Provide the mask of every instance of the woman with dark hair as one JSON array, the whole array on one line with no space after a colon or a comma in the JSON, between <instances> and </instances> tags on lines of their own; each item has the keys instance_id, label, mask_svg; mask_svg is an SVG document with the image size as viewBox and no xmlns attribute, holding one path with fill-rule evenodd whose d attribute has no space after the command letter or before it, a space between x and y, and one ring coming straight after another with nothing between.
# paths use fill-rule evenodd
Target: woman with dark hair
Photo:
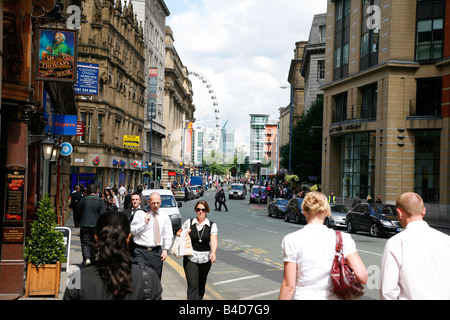
<instances>
[{"instance_id":1,"label":"woman with dark hair","mask_svg":"<svg viewBox=\"0 0 450 320\"><path fill-rule=\"evenodd\" d=\"M216 224L208 219L209 207L208 202L201 200L196 203L194 208L196 213L196 218L186 220L177 234L179 237L182 231L187 229L190 235L193 249L193 255L183 257L183 265L187 281L187 300L202 300L205 292L207 277L212 264L216 261L217 241L217 237L218 229Z\"/></svg>"},{"instance_id":2,"label":"woman with dark hair","mask_svg":"<svg viewBox=\"0 0 450 320\"><path fill-rule=\"evenodd\" d=\"M157 300L161 299L162 288L158 277L155 271L147 267L142 267L132 263L132 260L128 246L130 238L130 225L126 216L115 212L107 212L98 218L96 227L94 248L97 256L94 264L87 267L70 278L76 279L74 283L67 287L64 296L64 300Z\"/></svg>"}]
</instances>

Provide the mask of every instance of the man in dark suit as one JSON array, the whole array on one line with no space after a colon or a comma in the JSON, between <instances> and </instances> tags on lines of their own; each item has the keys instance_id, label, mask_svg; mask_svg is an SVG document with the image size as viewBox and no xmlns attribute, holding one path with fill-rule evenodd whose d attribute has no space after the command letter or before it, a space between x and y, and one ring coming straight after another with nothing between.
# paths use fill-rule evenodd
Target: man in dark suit
<instances>
[{"instance_id":1,"label":"man in dark suit","mask_svg":"<svg viewBox=\"0 0 450 320\"><path fill-rule=\"evenodd\" d=\"M80 189L80 188L79 184L75 185L73 193L71 195L71 201L68 208L72 209L73 215L74 225L75 227L79 227L80 220L81 218L78 211L77 210L77 204L81 199L83 195L83 193Z\"/></svg>"}]
</instances>

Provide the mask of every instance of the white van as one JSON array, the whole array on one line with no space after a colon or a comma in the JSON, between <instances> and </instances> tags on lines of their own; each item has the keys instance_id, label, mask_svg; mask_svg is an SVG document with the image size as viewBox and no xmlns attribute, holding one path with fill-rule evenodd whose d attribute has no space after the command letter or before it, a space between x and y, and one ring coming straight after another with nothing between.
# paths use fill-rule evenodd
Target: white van
<instances>
[{"instance_id":1,"label":"white van","mask_svg":"<svg viewBox=\"0 0 450 320\"><path fill-rule=\"evenodd\" d=\"M148 200L151 193L156 192L160 194L161 198L161 202L160 211L169 215L171 220L174 234L181 228L181 215L179 209L182 205L182 202L177 202L173 194L170 190L160 189L148 189L142 191L146 204Z\"/></svg>"}]
</instances>

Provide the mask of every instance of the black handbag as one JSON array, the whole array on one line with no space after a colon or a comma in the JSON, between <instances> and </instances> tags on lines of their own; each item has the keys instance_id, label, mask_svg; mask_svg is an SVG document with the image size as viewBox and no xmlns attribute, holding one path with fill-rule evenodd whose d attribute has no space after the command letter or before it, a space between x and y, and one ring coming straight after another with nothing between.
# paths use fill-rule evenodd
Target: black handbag
<instances>
[{"instance_id":1,"label":"black handbag","mask_svg":"<svg viewBox=\"0 0 450 320\"><path fill-rule=\"evenodd\" d=\"M347 263L344 257L343 252L343 247L342 236L340 231L336 231L336 240L335 255L332 266L331 273L332 287L331 292L342 298L346 300L351 300L356 299L364 295L364 289L362 285L358 282L355 275L353 271Z\"/></svg>"}]
</instances>

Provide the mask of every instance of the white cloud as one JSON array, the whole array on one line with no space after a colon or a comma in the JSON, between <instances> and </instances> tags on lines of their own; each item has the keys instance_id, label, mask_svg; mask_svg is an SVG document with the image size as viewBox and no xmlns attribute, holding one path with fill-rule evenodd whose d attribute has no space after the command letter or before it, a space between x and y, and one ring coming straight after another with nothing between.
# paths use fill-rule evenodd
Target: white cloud
<instances>
[{"instance_id":1,"label":"white cloud","mask_svg":"<svg viewBox=\"0 0 450 320\"><path fill-rule=\"evenodd\" d=\"M308 40L313 15L326 12L326 0L313 1L301 0L281 0L277 1L267 0L203 0L193 1L165 0L166 4L172 13L166 21L174 33L175 47L184 65L191 71L197 71L205 75L212 84L216 93L223 125L228 120L227 128L236 129L237 141L248 141L250 113L261 113L270 114L273 121L277 121L279 116L278 109L289 104L290 95L288 90L281 90L280 86L286 85L290 63L294 56L295 42ZM206 90L199 81L191 77L194 89L194 101L200 116L204 109L212 109L212 102Z\"/></svg>"}]
</instances>

